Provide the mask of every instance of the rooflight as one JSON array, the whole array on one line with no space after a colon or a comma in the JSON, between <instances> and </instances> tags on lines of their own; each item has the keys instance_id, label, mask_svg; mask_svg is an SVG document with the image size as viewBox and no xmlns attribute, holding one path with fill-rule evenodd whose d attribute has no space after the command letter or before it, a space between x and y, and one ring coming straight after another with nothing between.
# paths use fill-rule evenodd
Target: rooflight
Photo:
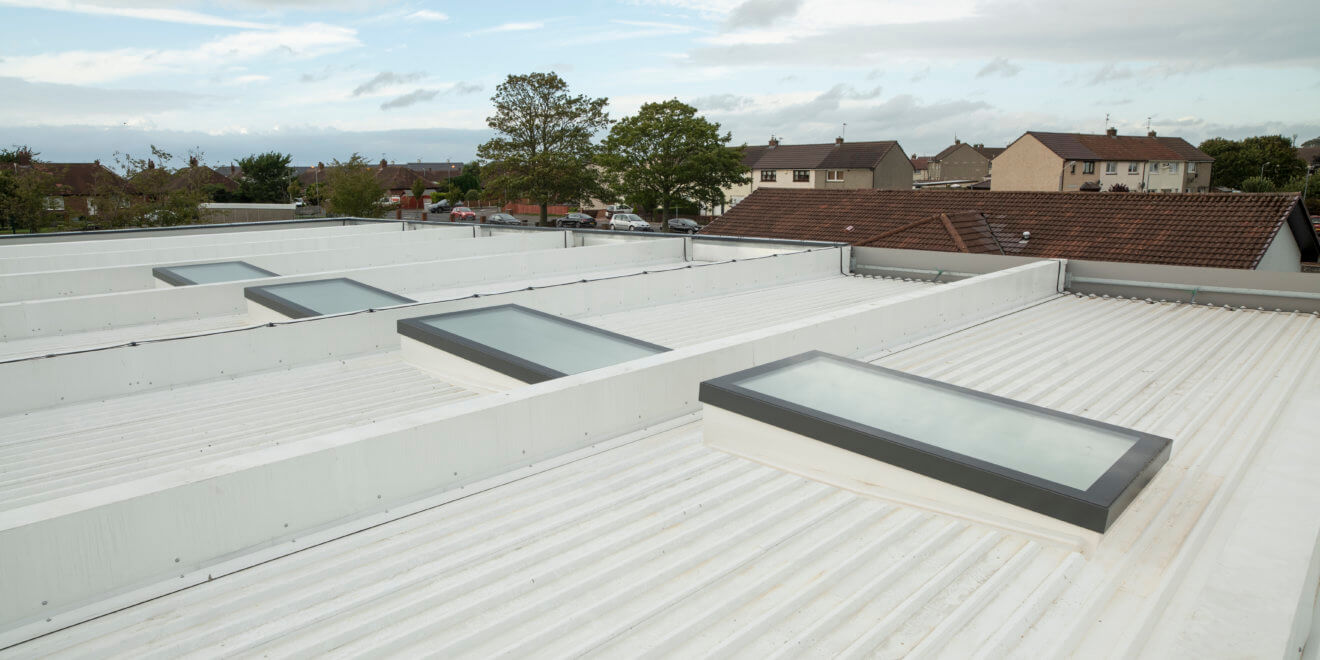
<instances>
[{"instance_id":1,"label":"rooflight","mask_svg":"<svg viewBox=\"0 0 1320 660\"><path fill-rule=\"evenodd\" d=\"M278 274L241 261L220 262L162 267L156 267L152 269L153 276L175 286L182 286L244 280L278 276Z\"/></svg>"},{"instance_id":2,"label":"rooflight","mask_svg":"<svg viewBox=\"0 0 1320 660\"><path fill-rule=\"evenodd\" d=\"M274 285L248 287L243 290L247 299L291 318L300 318L357 311L398 305L415 301L405 297L346 278L335 278Z\"/></svg>"},{"instance_id":3,"label":"rooflight","mask_svg":"<svg viewBox=\"0 0 1320 660\"><path fill-rule=\"evenodd\" d=\"M1171 440L820 352L810 352L708 381L701 384L700 401L710 405L1080 526L1103 533L1168 459Z\"/></svg>"},{"instance_id":4,"label":"rooflight","mask_svg":"<svg viewBox=\"0 0 1320 660\"><path fill-rule=\"evenodd\" d=\"M649 343L515 304L508 304L398 321L398 332L403 335L526 383L534 383L592 370L667 351L666 347Z\"/></svg>"}]
</instances>

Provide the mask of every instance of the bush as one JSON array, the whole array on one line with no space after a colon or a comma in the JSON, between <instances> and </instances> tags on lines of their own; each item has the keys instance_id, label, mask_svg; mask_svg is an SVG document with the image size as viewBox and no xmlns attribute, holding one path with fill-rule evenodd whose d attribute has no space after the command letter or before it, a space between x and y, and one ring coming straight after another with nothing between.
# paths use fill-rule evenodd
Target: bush
<instances>
[{"instance_id":1,"label":"bush","mask_svg":"<svg viewBox=\"0 0 1320 660\"><path fill-rule=\"evenodd\" d=\"M1264 177L1258 176L1254 176L1243 180L1241 187L1241 191L1254 193L1269 192L1274 192L1276 188L1270 180Z\"/></svg>"},{"instance_id":2,"label":"bush","mask_svg":"<svg viewBox=\"0 0 1320 660\"><path fill-rule=\"evenodd\" d=\"M1108 188L1108 192L1121 192L1125 193L1130 191L1129 187L1124 184L1120 183L1115 183Z\"/></svg>"}]
</instances>

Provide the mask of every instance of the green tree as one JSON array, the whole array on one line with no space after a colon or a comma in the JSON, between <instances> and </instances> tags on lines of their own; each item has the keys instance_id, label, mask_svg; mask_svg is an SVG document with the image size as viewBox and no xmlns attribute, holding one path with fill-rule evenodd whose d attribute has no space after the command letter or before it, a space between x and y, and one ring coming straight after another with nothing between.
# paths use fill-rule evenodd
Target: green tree
<instances>
[{"instance_id":1,"label":"green tree","mask_svg":"<svg viewBox=\"0 0 1320 660\"><path fill-rule=\"evenodd\" d=\"M303 197L303 187L299 180L295 178L292 178L287 186L286 191L290 202L294 202L298 199Z\"/></svg>"},{"instance_id":2,"label":"green tree","mask_svg":"<svg viewBox=\"0 0 1320 660\"><path fill-rule=\"evenodd\" d=\"M427 187L426 182L419 178L416 178L411 187L411 191L414 198L421 204L423 196Z\"/></svg>"},{"instance_id":3,"label":"green tree","mask_svg":"<svg viewBox=\"0 0 1320 660\"><path fill-rule=\"evenodd\" d=\"M475 160L464 165L461 173L459 176L451 178L450 181L454 186L461 190L481 189L480 166Z\"/></svg>"},{"instance_id":4,"label":"green tree","mask_svg":"<svg viewBox=\"0 0 1320 660\"><path fill-rule=\"evenodd\" d=\"M644 104L636 115L623 119L613 126L602 146L602 152L596 161L606 169L610 188L619 198L651 200L671 214L681 205L697 202L717 204L723 201L723 188L748 182L748 168L741 163L742 149L729 149L730 133L720 134L720 125L698 115L695 108L676 99Z\"/></svg>"},{"instance_id":5,"label":"green tree","mask_svg":"<svg viewBox=\"0 0 1320 660\"><path fill-rule=\"evenodd\" d=\"M1253 177L1264 177L1272 183L1281 183L1305 174L1306 166L1297 155L1291 139L1276 135L1251 137L1238 141L1221 138L1213 138L1202 143L1199 148L1214 158L1211 185L1241 189L1247 179Z\"/></svg>"},{"instance_id":6,"label":"green tree","mask_svg":"<svg viewBox=\"0 0 1320 660\"><path fill-rule=\"evenodd\" d=\"M170 171L169 166L175 156L154 145L150 145L150 157L138 158L126 153L116 152L116 161L128 182L126 189L121 179L101 175L93 201L97 209L100 225L113 227L134 226L167 226L196 223L202 219L199 205L207 199L200 177L188 177L188 170ZM195 154L191 160L197 161Z\"/></svg>"},{"instance_id":7,"label":"green tree","mask_svg":"<svg viewBox=\"0 0 1320 660\"><path fill-rule=\"evenodd\" d=\"M1241 191L1252 193L1269 192L1274 192L1276 188L1272 182L1267 178L1259 176L1252 176L1243 180L1240 186Z\"/></svg>"},{"instance_id":8,"label":"green tree","mask_svg":"<svg viewBox=\"0 0 1320 660\"><path fill-rule=\"evenodd\" d=\"M258 203L282 203L288 200L288 188L290 181L294 179L293 172L289 167L291 156L272 151L265 153L251 155L238 161L242 174L238 196L245 202Z\"/></svg>"},{"instance_id":9,"label":"green tree","mask_svg":"<svg viewBox=\"0 0 1320 660\"><path fill-rule=\"evenodd\" d=\"M497 89L492 99L495 113L486 119L488 126L498 134L478 148L478 156L482 159L486 188L505 198L524 197L539 205L541 225L547 222L549 203L574 203L589 197L598 187L596 172L590 165L594 150L591 140L595 133L609 126L610 122L606 109L607 99L571 95L567 83L552 72L509 76Z\"/></svg>"},{"instance_id":10,"label":"green tree","mask_svg":"<svg viewBox=\"0 0 1320 660\"><path fill-rule=\"evenodd\" d=\"M304 190L304 198L307 204L315 206L321 205L324 199L325 191L325 183L321 182L316 182L306 186Z\"/></svg>"},{"instance_id":11,"label":"green tree","mask_svg":"<svg viewBox=\"0 0 1320 660\"><path fill-rule=\"evenodd\" d=\"M49 202L57 193L53 175L42 169L35 162L25 166L10 162L0 165L0 221L12 232L22 229L33 233L38 232L52 224L55 218L48 208Z\"/></svg>"},{"instance_id":12,"label":"green tree","mask_svg":"<svg viewBox=\"0 0 1320 660\"><path fill-rule=\"evenodd\" d=\"M326 185L328 191L323 201L331 214L337 217L353 217L376 218L382 214L386 206L380 201L385 191L376 178L376 168L355 152L347 162L334 161L328 171Z\"/></svg>"}]
</instances>

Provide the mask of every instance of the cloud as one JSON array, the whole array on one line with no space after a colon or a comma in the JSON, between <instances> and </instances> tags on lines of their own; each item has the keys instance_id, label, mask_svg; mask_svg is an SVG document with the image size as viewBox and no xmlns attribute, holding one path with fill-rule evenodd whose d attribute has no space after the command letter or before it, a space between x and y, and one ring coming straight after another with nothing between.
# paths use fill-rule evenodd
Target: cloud
<instances>
[{"instance_id":1,"label":"cloud","mask_svg":"<svg viewBox=\"0 0 1320 660\"><path fill-rule=\"evenodd\" d=\"M539 30L545 27L545 23L541 21L533 21L529 22L510 22L474 31L469 34L506 32Z\"/></svg>"},{"instance_id":2,"label":"cloud","mask_svg":"<svg viewBox=\"0 0 1320 660\"><path fill-rule=\"evenodd\" d=\"M747 0L734 8L728 15L724 23L724 27L729 30L748 27L768 27L780 19L791 16L797 12L803 4L803 0Z\"/></svg>"},{"instance_id":3,"label":"cloud","mask_svg":"<svg viewBox=\"0 0 1320 660\"><path fill-rule=\"evenodd\" d=\"M113 16L173 23L249 29L272 29L277 26L260 23L230 19L188 10L170 8L130 7L117 7L65 0L0 0L0 6L8 6L94 15Z\"/></svg>"},{"instance_id":4,"label":"cloud","mask_svg":"<svg viewBox=\"0 0 1320 660\"><path fill-rule=\"evenodd\" d=\"M1014 76L1021 72L1022 67L1014 64L1002 57L996 57L979 70L975 77L980 78L994 75L998 75L1006 78Z\"/></svg>"},{"instance_id":5,"label":"cloud","mask_svg":"<svg viewBox=\"0 0 1320 660\"><path fill-rule=\"evenodd\" d=\"M250 74L236 77L230 82L233 84L246 84L256 82L262 82L270 80L270 76L258 74Z\"/></svg>"},{"instance_id":6,"label":"cloud","mask_svg":"<svg viewBox=\"0 0 1320 660\"><path fill-rule=\"evenodd\" d=\"M9 57L0 62L0 75L13 76L36 82L72 83L101 83L156 73L196 73L222 69L240 62L264 59L267 65L276 63L271 58L312 58L360 46L355 30L313 22L307 25L263 31L244 31L211 40L191 49L159 49L125 48L107 51L67 51L48 54Z\"/></svg>"},{"instance_id":7,"label":"cloud","mask_svg":"<svg viewBox=\"0 0 1320 660\"><path fill-rule=\"evenodd\" d=\"M447 21L450 17L445 13L423 9L412 12L405 17L412 20L437 21Z\"/></svg>"},{"instance_id":8,"label":"cloud","mask_svg":"<svg viewBox=\"0 0 1320 660\"><path fill-rule=\"evenodd\" d=\"M410 93L395 98L380 105L381 110L388 110L410 106L415 104L432 100L439 94L439 90L430 90L418 89Z\"/></svg>"},{"instance_id":9,"label":"cloud","mask_svg":"<svg viewBox=\"0 0 1320 660\"><path fill-rule=\"evenodd\" d=\"M463 95L476 93L481 91L485 87L478 83L457 82L453 86L450 91L458 95Z\"/></svg>"},{"instance_id":10,"label":"cloud","mask_svg":"<svg viewBox=\"0 0 1320 660\"><path fill-rule=\"evenodd\" d=\"M1090 85L1097 85L1116 81L1129 79L1133 77L1134 73L1131 68L1123 66L1116 66L1112 64L1106 64L1094 72L1088 83Z\"/></svg>"},{"instance_id":11,"label":"cloud","mask_svg":"<svg viewBox=\"0 0 1320 660\"><path fill-rule=\"evenodd\" d=\"M748 97L725 93L721 94L699 97L691 100L691 105L705 111L734 111L746 108L752 103L752 99Z\"/></svg>"},{"instance_id":12,"label":"cloud","mask_svg":"<svg viewBox=\"0 0 1320 660\"><path fill-rule=\"evenodd\" d=\"M375 92L388 87L418 81L425 76L419 72L400 74L387 71L377 74L369 80L357 86L352 92L352 96L356 97Z\"/></svg>"},{"instance_id":13,"label":"cloud","mask_svg":"<svg viewBox=\"0 0 1320 660\"><path fill-rule=\"evenodd\" d=\"M125 121L149 114L187 109L207 100L206 96L173 90L109 89L62 84L34 83L11 77L0 77L0 98L6 99L3 105L3 118L6 123L22 125L29 124L60 124L64 123L122 125Z\"/></svg>"}]
</instances>

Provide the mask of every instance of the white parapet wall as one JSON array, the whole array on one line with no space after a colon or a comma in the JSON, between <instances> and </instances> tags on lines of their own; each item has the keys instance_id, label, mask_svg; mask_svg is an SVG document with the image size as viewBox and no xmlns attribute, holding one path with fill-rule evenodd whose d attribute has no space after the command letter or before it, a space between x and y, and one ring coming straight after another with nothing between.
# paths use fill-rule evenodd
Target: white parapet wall
<instances>
[{"instance_id":1,"label":"white parapet wall","mask_svg":"<svg viewBox=\"0 0 1320 660\"><path fill-rule=\"evenodd\" d=\"M881 350L1021 308L1056 295L1062 265L1057 262L1042 262L700 344L614 366L481 397L226 459L223 463L181 470L72 497L0 513L0 566L22 568L0 572L0 628L19 638L71 623L70 618L95 616L93 601L133 591L136 599L206 580L211 566L250 553L295 551L320 531L433 494L483 480L697 411L699 382L815 348L845 355ZM317 332L327 320L269 328L280 333ZM251 333L235 333L231 341L245 341L245 348L273 353L270 341L240 339ZM335 323L371 325L377 314L334 318ZM583 300L570 295L550 302L570 306ZM303 341L305 352L324 350L314 341ZM594 404L590 415L580 412L584 400ZM838 260L838 249L816 254ZM751 263L785 261L784 255ZM536 292L552 294L575 286Z\"/></svg>"},{"instance_id":2,"label":"white parapet wall","mask_svg":"<svg viewBox=\"0 0 1320 660\"><path fill-rule=\"evenodd\" d=\"M152 274L153 267L239 260L282 275L286 275L459 257L470 251L477 255L495 247L484 243L479 247L474 247L469 233L461 228L445 228L460 231L393 232L315 241L288 239L271 243L239 244L171 250L169 259L138 261L125 265L5 274L0 274L0 303L91 295L156 288L159 282ZM519 241L540 248L557 247L563 243L547 235L502 236L499 243L510 249ZM300 245L317 248L308 250L282 248ZM189 253L206 254L211 256L184 256Z\"/></svg>"}]
</instances>

